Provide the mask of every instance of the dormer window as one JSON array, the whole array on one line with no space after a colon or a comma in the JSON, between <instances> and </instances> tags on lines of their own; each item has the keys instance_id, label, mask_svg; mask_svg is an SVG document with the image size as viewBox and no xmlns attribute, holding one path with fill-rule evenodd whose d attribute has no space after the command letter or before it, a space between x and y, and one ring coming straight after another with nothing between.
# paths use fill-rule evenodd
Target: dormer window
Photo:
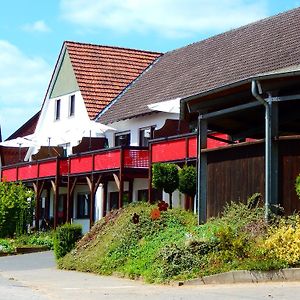
<instances>
[{"instance_id":1,"label":"dormer window","mask_svg":"<svg viewBox=\"0 0 300 300\"><path fill-rule=\"evenodd\" d=\"M59 120L60 118L61 102L61 100L59 99L55 101L55 120Z\"/></svg>"},{"instance_id":2,"label":"dormer window","mask_svg":"<svg viewBox=\"0 0 300 300\"><path fill-rule=\"evenodd\" d=\"M71 95L70 97L69 104L69 115L70 117L75 115L75 95Z\"/></svg>"}]
</instances>

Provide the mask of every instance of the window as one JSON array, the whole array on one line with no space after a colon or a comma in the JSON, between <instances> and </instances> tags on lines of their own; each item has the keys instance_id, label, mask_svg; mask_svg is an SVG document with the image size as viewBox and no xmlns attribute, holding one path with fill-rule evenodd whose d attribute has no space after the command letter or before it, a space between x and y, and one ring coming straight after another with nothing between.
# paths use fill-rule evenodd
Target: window
<instances>
[{"instance_id":1,"label":"window","mask_svg":"<svg viewBox=\"0 0 300 300\"><path fill-rule=\"evenodd\" d=\"M119 132L121 133L116 133L115 136L115 146L129 146L130 144L130 132Z\"/></svg>"},{"instance_id":2,"label":"window","mask_svg":"<svg viewBox=\"0 0 300 300\"><path fill-rule=\"evenodd\" d=\"M90 198L88 194L78 194L77 197L77 217L78 219L89 218L90 216Z\"/></svg>"},{"instance_id":3,"label":"window","mask_svg":"<svg viewBox=\"0 0 300 300\"><path fill-rule=\"evenodd\" d=\"M152 127L141 128L139 131L139 146L146 147L148 146L149 140L153 138L153 133L155 126L150 126Z\"/></svg>"},{"instance_id":4,"label":"window","mask_svg":"<svg viewBox=\"0 0 300 300\"><path fill-rule=\"evenodd\" d=\"M56 99L55 106L55 120L59 120L60 118L61 101L59 98L57 101Z\"/></svg>"},{"instance_id":5,"label":"window","mask_svg":"<svg viewBox=\"0 0 300 300\"><path fill-rule=\"evenodd\" d=\"M75 95L71 95L70 97L69 104L69 116L74 116L75 114Z\"/></svg>"}]
</instances>

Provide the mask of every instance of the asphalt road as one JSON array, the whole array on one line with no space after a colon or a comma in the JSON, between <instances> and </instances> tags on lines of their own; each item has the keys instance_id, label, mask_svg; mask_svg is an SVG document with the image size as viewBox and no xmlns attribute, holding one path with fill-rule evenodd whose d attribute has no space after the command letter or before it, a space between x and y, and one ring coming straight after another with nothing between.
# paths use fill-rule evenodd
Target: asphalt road
<instances>
[{"instance_id":1,"label":"asphalt road","mask_svg":"<svg viewBox=\"0 0 300 300\"><path fill-rule=\"evenodd\" d=\"M191 286L184 286L180 287L155 285L148 285L141 282L134 281L112 277L104 277L91 274L69 271L63 271L55 269L55 261L51 252L45 252L18 256L4 257L0 257L0 299L6 300L15 299L33 300L40 299L51 299L78 300L87 299L91 300L98 299L116 300L120 299L125 300L129 299L174 300L184 299L193 300L203 299L207 300L266 299L300 299L300 283L296 282L290 283L245 284L223 285Z\"/></svg>"}]
</instances>

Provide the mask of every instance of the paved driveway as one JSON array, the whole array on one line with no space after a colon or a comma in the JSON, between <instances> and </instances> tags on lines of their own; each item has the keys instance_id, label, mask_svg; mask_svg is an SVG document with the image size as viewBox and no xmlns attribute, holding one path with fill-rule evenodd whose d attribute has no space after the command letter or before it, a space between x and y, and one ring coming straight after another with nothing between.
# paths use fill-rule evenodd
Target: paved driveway
<instances>
[{"instance_id":1,"label":"paved driveway","mask_svg":"<svg viewBox=\"0 0 300 300\"><path fill-rule=\"evenodd\" d=\"M225 300L248 299L297 299L297 295L300 295L300 283L279 283L257 284L218 285L198 286L189 286L177 287L171 286L149 285L134 281L112 277L108 277L98 276L91 274L69 271L63 271L55 269L55 262L52 252L39 253L7 257L0 257L0 300L20 299L24 300L33 299L62 299L66 300L99 299L116 300L120 299L125 300L130 299L173 300L186 299L191 300L202 299L209 300L216 299Z\"/></svg>"}]
</instances>

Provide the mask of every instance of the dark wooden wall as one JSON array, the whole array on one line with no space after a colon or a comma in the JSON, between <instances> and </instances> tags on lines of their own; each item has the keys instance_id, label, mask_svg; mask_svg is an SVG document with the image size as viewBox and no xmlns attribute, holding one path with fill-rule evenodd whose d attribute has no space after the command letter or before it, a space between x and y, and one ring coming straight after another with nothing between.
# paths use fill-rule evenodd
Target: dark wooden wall
<instances>
[{"instance_id":1,"label":"dark wooden wall","mask_svg":"<svg viewBox=\"0 0 300 300\"><path fill-rule=\"evenodd\" d=\"M248 144L244 145L243 144L225 149L220 149L207 152L208 161L207 204L207 217L217 216L223 209L226 203L232 201L247 201L248 197L257 192L261 193L264 197L264 145L262 141L261 143ZM296 177L300 172L300 140L280 140L280 147L279 170L280 178L279 183L280 205L284 208L286 215L300 210L300 201L296 195L294 186Z\"/></svg>"}]
</instances>

